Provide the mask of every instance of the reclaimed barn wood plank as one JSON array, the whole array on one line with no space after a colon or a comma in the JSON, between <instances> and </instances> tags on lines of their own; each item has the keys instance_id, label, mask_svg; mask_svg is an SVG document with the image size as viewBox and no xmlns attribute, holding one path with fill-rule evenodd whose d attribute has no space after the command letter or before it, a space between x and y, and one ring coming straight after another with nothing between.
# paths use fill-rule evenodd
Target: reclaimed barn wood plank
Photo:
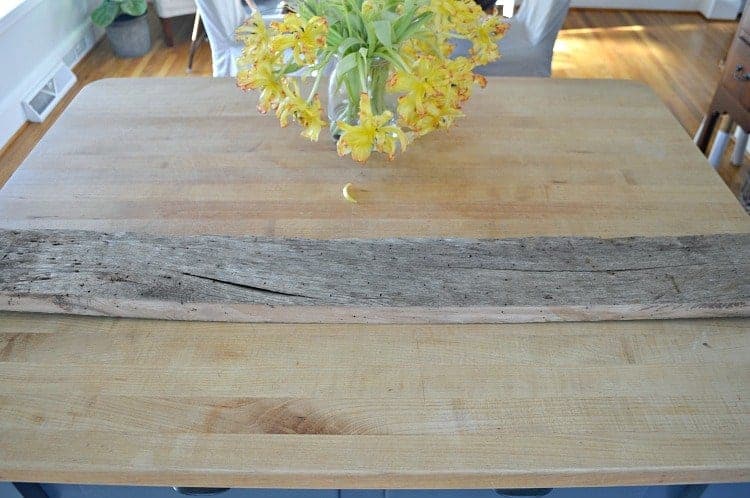
<instances>
[{"instance_id":1,"label":"reclaimed barn wood plank","mask_svg":"<svg viewBox=\"0 0 750 498\"><path fill-rule=\"evenodd\" d=\"M742 316L750 315L750 234L671 237L636 237L609 239L578 237L547 237L504 239L362 239L332 240L215 236L166 236L132 233L107 233L72 230L0 230L0 309L132 317L228 321L389 323L406 322L450 323L515 322Z\"/></svg>"}]
</instances>

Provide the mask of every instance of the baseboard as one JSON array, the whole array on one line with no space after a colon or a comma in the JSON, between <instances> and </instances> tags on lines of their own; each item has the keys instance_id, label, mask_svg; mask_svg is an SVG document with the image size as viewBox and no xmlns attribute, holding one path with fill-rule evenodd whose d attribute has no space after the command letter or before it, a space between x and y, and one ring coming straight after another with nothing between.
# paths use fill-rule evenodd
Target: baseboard
<instances>
[{"instance_id":1,"label":"baseboard","mask_svg":"<svg viewBox=\"0 0 750 498\"><path fill-rule=\"evenodd\" d=\"M708 19L717 20L727 20L736 18L741 6L741 0L662 0L658 2L651 0L572 0L571 6L575 8L596 9L641 10L651 10L685 12L698 12Z\"/></svg>"},{"instance_id":2,"label":"baseboard","mask_svg":"<svg viewBox=\"0 0 750 498\"><path fill-rule=\"evenodd\" d=\"M741 3L739 0L702 0L699 11L708 19L719 20L732 20L736 19L740 11Z\"/></svg>"},{"instance_id":3,"label":"baseboard","mask_svg":"<svg viewBox=\"0 0 750 498\"><path fill-rule=\"evenodd\" d=\"M21 105L21 101L28 91L35 86L55 69L61 61L72 68L90 51L103 34L103 30L96 27L88 20L66 37L46 58L37 65L35 71L22 80L13 91L6 95L0 103L0 150L7 145L26 122L26 116Z\"/></svg>"},{"instance_id":4,"label":"baseboard","mask_svg":"<svg viewBox=\"0 0 750 498\"><path fill-rule=\"evenodd\" d=\"M571 0L571 7L578 8L596 8L626 10L649 10L656 9L666 11L697 11L702 0L660 0L658 3L653 0Z\"/></svg>"}]
</instances>

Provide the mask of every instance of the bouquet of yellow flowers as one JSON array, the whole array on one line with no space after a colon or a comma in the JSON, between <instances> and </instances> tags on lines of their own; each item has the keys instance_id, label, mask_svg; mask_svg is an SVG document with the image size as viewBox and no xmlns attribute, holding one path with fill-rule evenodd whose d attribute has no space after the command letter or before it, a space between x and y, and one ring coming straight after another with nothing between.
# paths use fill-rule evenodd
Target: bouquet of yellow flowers
<instances>
[{"instance_id":1,"label":"bouquet of yellow flowers","mask_svg":"<svg viewBox=\"0 0 750 498\"><path fill-rule=\"evenodd\" d=\"M303 129L302 135L316 142L326 123L319 91L322 78L329 78L327 114L339 155L350 154L357 162L365 162L374 150L393 158L399 147L404 150L412 138L440 129L447 129L461 113L461 105L469 99L474 84L485 85L487 80L473 72L474 68L499 58L497 43L508 27L499 17L485 14L473 0L302 0L296 13L287 14L282 21L266 25L258 12L238 29L238 36L245 45L238 63L237 83L241 89L260 91L258 109L262 114L274 110L283 128L295 120ZM472 47L466 56L452 57L455 39L467 39Z\"/></svg>"}]
</instances>

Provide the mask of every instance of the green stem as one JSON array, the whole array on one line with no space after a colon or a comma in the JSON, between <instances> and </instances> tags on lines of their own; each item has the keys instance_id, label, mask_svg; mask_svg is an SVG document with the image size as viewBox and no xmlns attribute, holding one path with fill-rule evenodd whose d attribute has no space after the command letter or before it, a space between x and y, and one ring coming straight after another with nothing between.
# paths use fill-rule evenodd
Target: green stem
<instances>
[{"instance_id":1,"label":"green stem","mask_svg":"<svg viewBox=\"0 0 750 498\"><path fill-rule=\"evenodd\" d=\"M323 72L323 70L319 70L309 95L307 99L307 103L309 104L313 101L315 94L317 94L320 83L322 78Z\"/></svg>"},{"instance_id":2,"label":"green stem","mask_svg":"<svg viewBox=\"0 0 750 498\"><path fill-rule=\"evenodd\" d=\"M357 68L360 80L360 91L363 92L367 90L367 79L366 70L364 66L364 60L360 59L357 63Z\"/></svg>"},{"instance_id":3,"label":"green stem","mask_svg":"<svg viewBox=\"0 0 750 498\"><path fill-rule=\"evenodd\" d=\"M371 99L374 114L382 114L386 109L385 97L386 91L386 86L390 71L390 64L384 61L378 61L370 65L370 87Z\"/></svg>"},{"instance_id":4,"label":"green stem","mask_svg":"<svg viewBox=\"0 0 750 498\"><path fill-rule=\"evenodd\" d=\"M351 80L347 79L345 82L349 99L349 101L346 107L346 116L345 121L350 124L355 123L359 110L359 92L356 86L356 81L352 82Z\"/></svg>"}]
</instances>

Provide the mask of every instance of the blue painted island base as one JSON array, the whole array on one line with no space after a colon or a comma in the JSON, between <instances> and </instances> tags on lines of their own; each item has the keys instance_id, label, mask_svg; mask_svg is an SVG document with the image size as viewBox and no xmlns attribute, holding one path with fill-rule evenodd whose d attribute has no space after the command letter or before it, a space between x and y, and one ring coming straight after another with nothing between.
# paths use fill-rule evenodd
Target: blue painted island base
<instances>
[{"instance_id":1,"label":"blue painted island base","mask_svg":"<svg viewBox=\"0 0 750 498\"><path fill-rule=\"evenodd\" d=\"M545 496L553 498L750 498L750 483L734 484L612 487L580 488L556 488L549 491ZM276 489L246 489L234 488L217 495L223 498L499 498L503 496L514 496L514 492L509 490L310 490ZM170 487L107 486L96 485L50 484L46 483L35 486L25 486L8 482L0 482L0 498L46 498L80 498L178 498L184 496ZM41 491L43 495L35 494Z\"/></svg>"}]
</instances>

